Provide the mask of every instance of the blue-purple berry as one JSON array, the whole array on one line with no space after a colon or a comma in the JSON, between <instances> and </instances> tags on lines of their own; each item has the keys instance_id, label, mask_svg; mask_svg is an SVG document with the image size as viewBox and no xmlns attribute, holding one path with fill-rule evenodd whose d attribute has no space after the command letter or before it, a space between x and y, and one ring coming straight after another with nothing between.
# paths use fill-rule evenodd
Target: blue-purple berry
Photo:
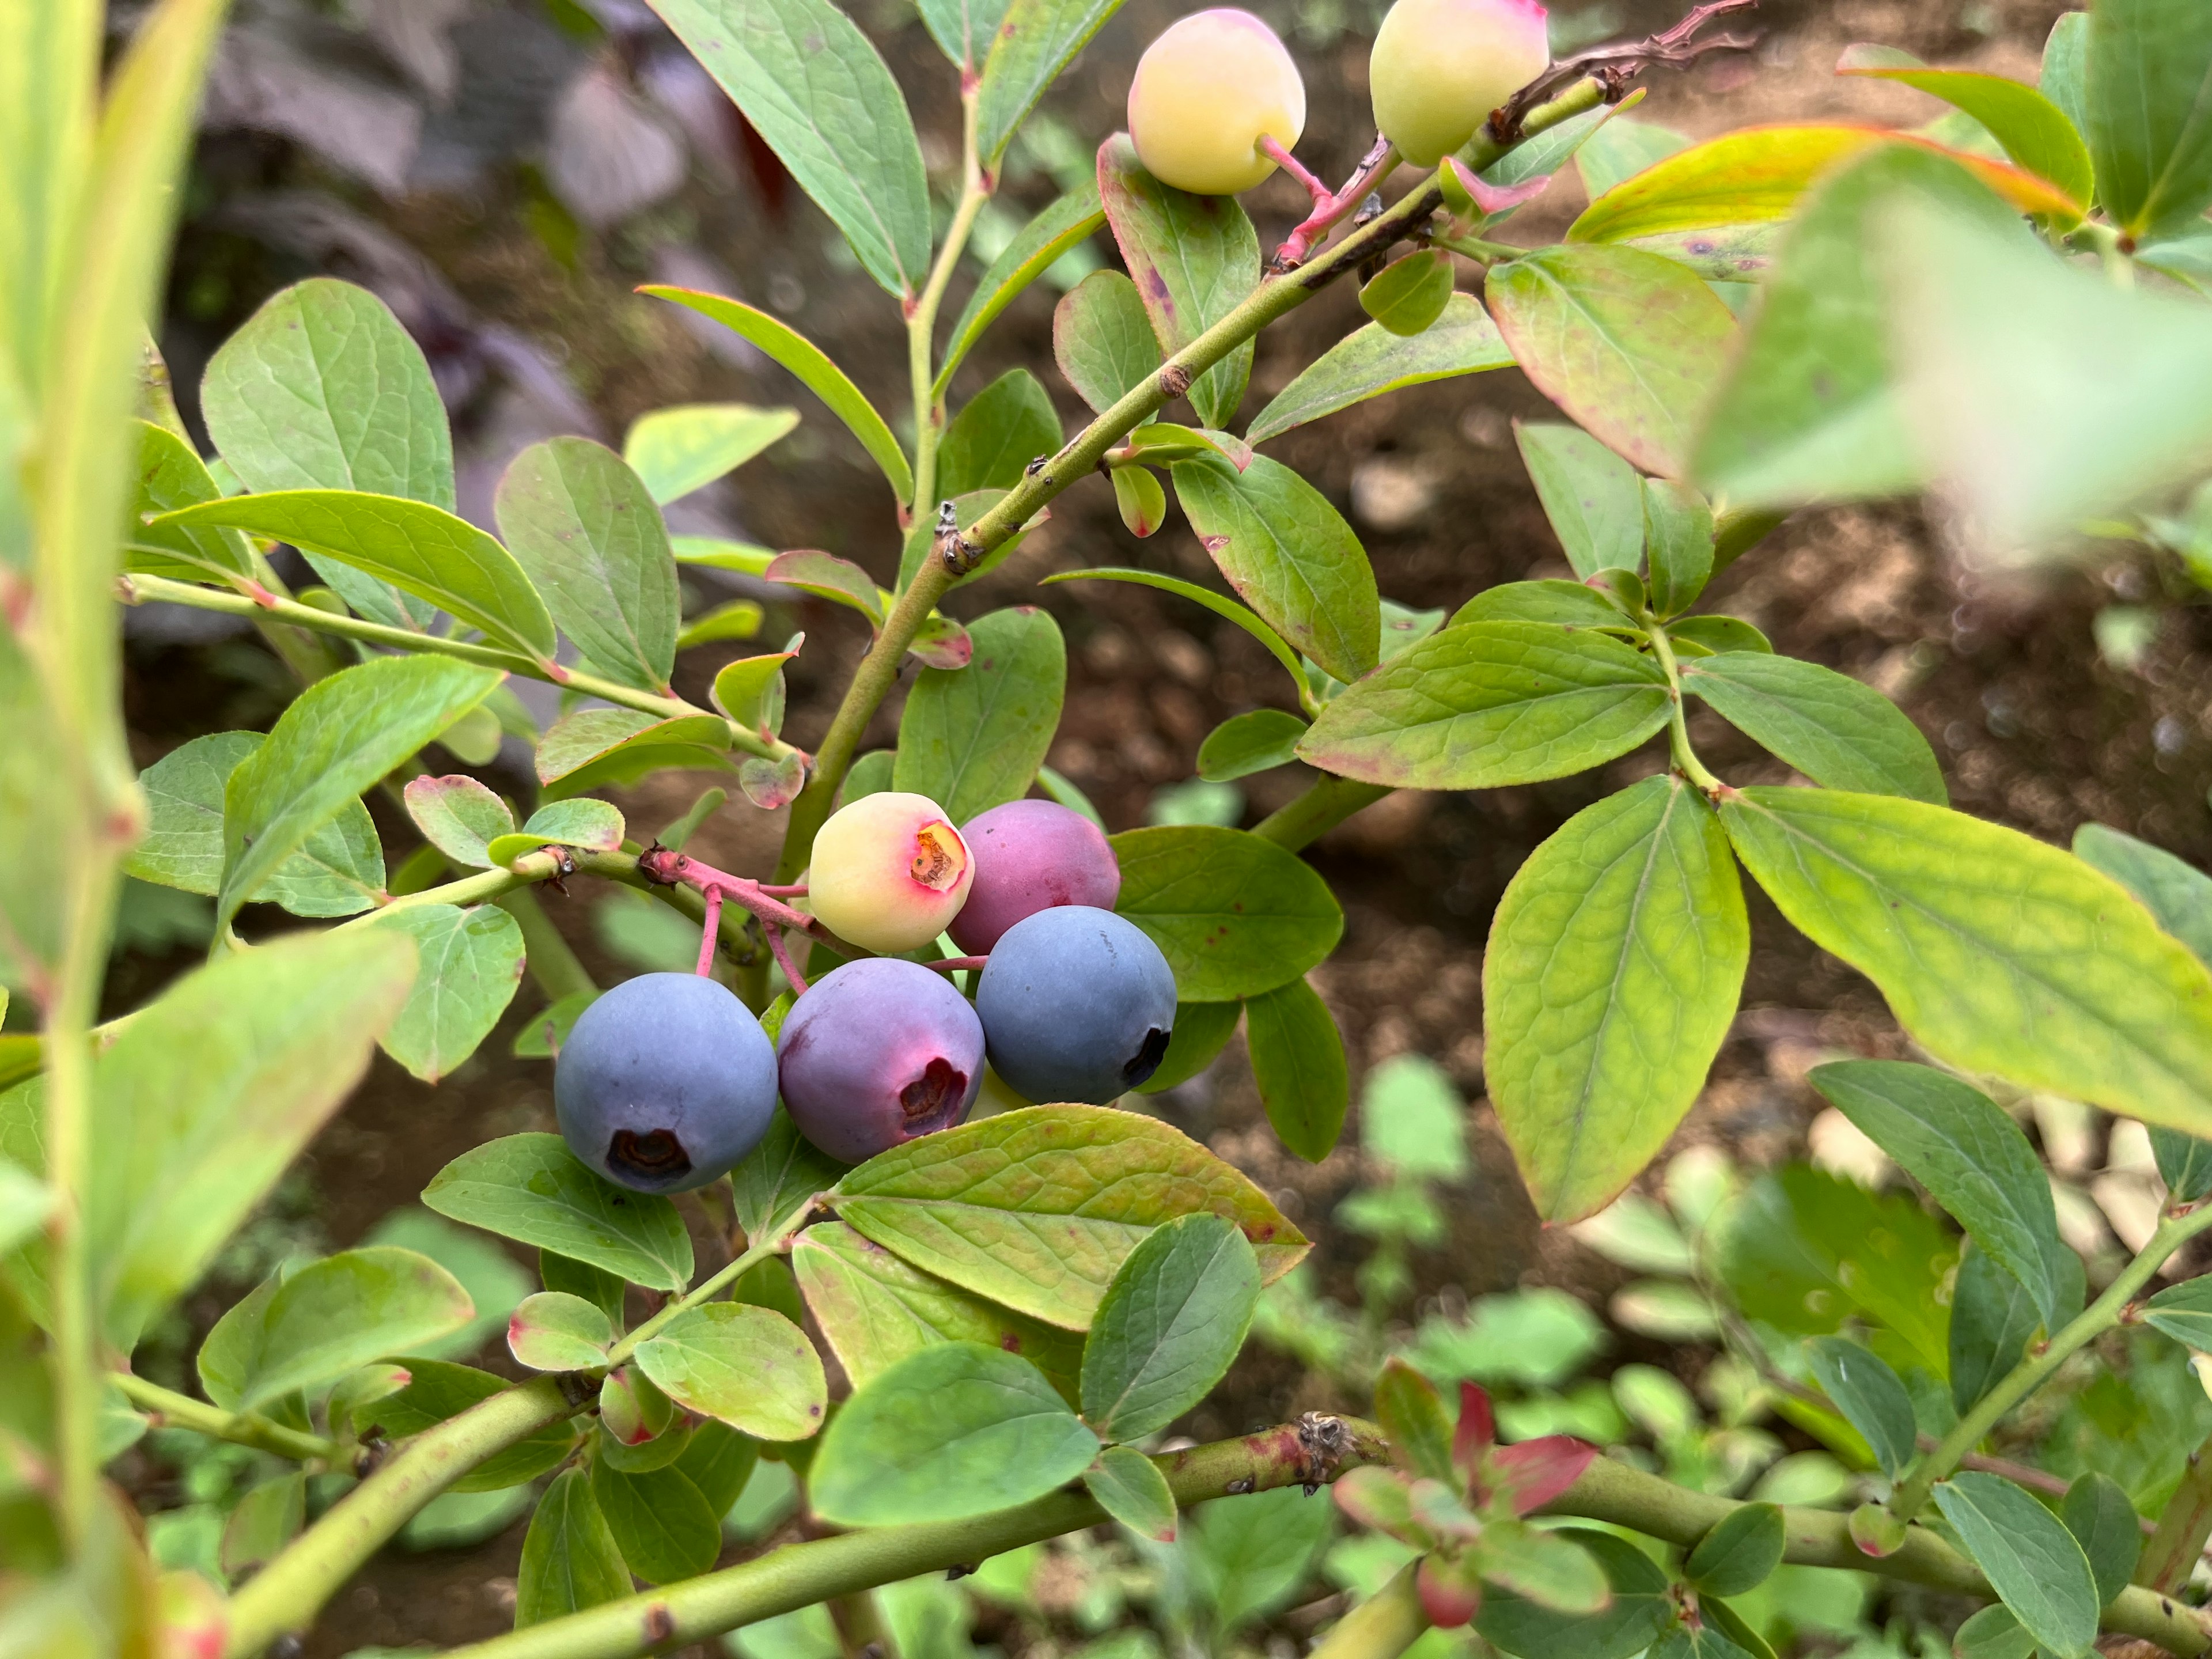
<instances>
[{"instance_id":1,"label":"blue-purple berry","mask_svg":"<svg viewBox=\"0 0 2212 1659\"><path fill-rule=\"evenodd\" d=\"M900 1144L964 1121L981 1083L985 1048L983 1029L966 999L938 973L904 959L882 957L850 961L815 981L792 1007L782 1025L776 1048L785 1104L799 1130L820 1150L843 1163L856 1164Z\"/></svg>"},{"instance_id":2,"label":"blue-purple berry","mask_svg":"<svg viewBox=\"0 0 2212 1659\"><path fill-rule=\"evenodd\" d=\"M1172 972L1156 945L1135 926L1111 911L1071 904L1042 909L1014 924L998 939L979 978L975 1001L993 1066L1013 1090L1033 1102L1106 1104L1149 1079L1164 1054L1174 1023L1177 994Z\"/></svg>"}]
</instances>

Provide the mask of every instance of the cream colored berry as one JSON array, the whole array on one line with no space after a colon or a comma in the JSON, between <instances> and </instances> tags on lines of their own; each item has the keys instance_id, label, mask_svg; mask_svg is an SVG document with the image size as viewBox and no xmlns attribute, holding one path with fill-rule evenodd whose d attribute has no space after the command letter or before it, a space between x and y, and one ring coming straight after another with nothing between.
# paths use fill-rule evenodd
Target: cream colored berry
<instances>
[{"instance_id":1,"label":"cream colored berry","mask_svg":"<svg viewBox=\"0 0 2212 1659\"><path fill-rule=\"evenodd\" d=\"M1410 164L1431 167L1468 142L1493 110L1543 71L1550 61L1545 8L1534 0L1396 0L1378 30L1370 57L1370 89L1376 125Z\"/></svg>"},{"instance_id":2,"label":"cream colored berry","mask_svg":"<svg viewBox=\"0 0 2212 1659\"><path fill-rule=\"evenodd\" d=\"M1140 160L1153 176L1175 187L1198 194L1232 195L1255 187L1274 171L1276 164L1256 147L1263 137L1273 137L1286 149L1295 145L1303 131L1307 104L1300 73L1280 40L1262 20L1238 8L1218 8L1187 15L1158 36L1141 58L1130 91L1127 123Z\"/></svg>"},{"instance_id":3,"label":"cream colored berry","mask_svg":"<svg viewBox=\"0 0 2212 1659\"><path fill-rule=\"evenodd\" d=\"M814 915L836 934L867 950L894 954L919 948L940 935L963 906L975 870L969 848L941 806L917 793L883 792L853 801L829 817L816 836L808 880L810 906Z\"/></svg>"}]
</instances>

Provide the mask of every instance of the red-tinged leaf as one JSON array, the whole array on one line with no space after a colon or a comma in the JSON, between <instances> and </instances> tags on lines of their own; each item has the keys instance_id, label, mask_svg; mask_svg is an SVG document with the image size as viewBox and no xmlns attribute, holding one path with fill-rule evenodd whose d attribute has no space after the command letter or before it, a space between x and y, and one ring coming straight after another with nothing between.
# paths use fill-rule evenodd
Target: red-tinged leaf
<instances>
[{"instance_id":1,"label":"red-tinged leaf","mask_svg":"<svg viewBox=\"0 0 2212 1659\"><path fill-rule=\"evenodd\" d=\"M1387 1362L1376 1382L1375 1398L1376 1417L1392 1444L1395 1462L1413 1474L1456 1484L1452 1462L1452 1425L1436 1385L1395 1355Z\"/></svg>"},{"instance_id":2,"label":"red-tinged leaf","mask_svg":"<svg viewBox=\"0 0 2212 1659\"><path fill-rule=\"evenodd\" d=\"M748 757L738 768L738 785L750 801L766 811L788 804L804 789L808 774L805 757L796 750L773 762L762 757Z\"/></svg>"},{"instance_id":3,"label":"red-tinged leaf","mask_svg":"<svg viewBox=\"0 0 2212 1659\"><path fill-rule=\"evenodd\" d=\"M1838 75L1889 79L1942 100L1979 122L2004 149L2011 161L2065 192L2079 211L2089 207L2094 183L2092 158L2087 143L2063 112L2034 87L1995 74L1933 69L1906 53L1879 46L1854 45L1846 48L1836 68Z\"/></svg>"},{"instance_id":4,"label":"red-tinged leaf","mask_svg":"<svg viewBox=\"0 0 2212 1659\"><path fill-rule=\"evenodd\" d=\"M1413 1521L1431 1535L1441 1540L1471 1542L1483 1535L1484 1522L1462 1500L1456 1488L1442 1481L1423 1479L1414 1480L1408 1488L1409 1510Z\"/></svg>"},{"instance_id":5,"label":"red-tinged leaf","mask_svg":"<svg viewBox=\"0 0 2212 1659\"><path fill-rule=\"evenodd\" d=\"M1547 173L1510 186L1492 185L1453 156L1447 159L1446 201L1457 210L1465 211L1455 198L1463 195L1468 206L1483 217L1498 214L1523 204L1542 193L1551 182L1553 175Z\"/></svg>"},{"instance_id":6,"label":"red-tinged leaf","mask_svg":"<svg viewBox=\"0 0 2212 1659\"><path fill-rule=\"evenodd\" d=\"M1156 474L1148 467L1133 465L1116 468L1111 475L1116 505L1126 527L1138 538L1148 538L1158 530L1166 514L1165 490Z\"/></svg>"},{"instance_id":7,"label":"red-tinged leaf","mask_svg":"<svg viewBox=\"0 0 2212 1659\"><path fill-rule=\"evenodd\" d=\"M1567 231L1569 242L1616 242L1671 232L1768 222L1788 217L1812 185L1857 155L1881 144L1905 144L1946 155L1974 173L2022 213L2052 214L2069 222L2077 211L2063 190L2017 166L1962 154L1911 135L1873 126L1841 124L1792 124L1742 129L1666 158L1596 198Z\"/></svg>"},{"instance_id":8,"label":"red-tinged leaf","mask_svg":"<svg viewBox=\"0 0 2212 1659\"><path fill-rule=\"evenodd\" d=\"M1396 1472L1376 1466L1367 1466L1348 1472L1334 1484L1331 1491L1338 1508L1352 1522L1370 1528L1416 1542L1407 1480Z\"/></svg>"},{"instance_id":9,"label":"red-tinged leaf","mask_svg":"<svg viewBox=\"0 0 2212 1659\"><path fill-rule=\"evenodd\" d=\"M1487 1392L1474 1382L1463 1381L1461 1385L1461 1410L1451 1448L1451 1462L1462 1480L1471 1485L1495 1441L1494 1415Z\"/></svg>"},{"instance_id":10,"label":"red-tinged leaf","mask_svg":"<svg viewBox=\"0 0 2212 1659\"><path fill-rule=\"evenodd\" d=\"M1599 1453L1595 1446L1568 1436L1546 1436L1497 1449L1489 1456L1485 1473L1495 1495L1505 1498L1517 1516L1526 1516L1568 1492Z\"/></svg>"},{"instance_id":11,"label":"red-tinged leaf","mask_svg":"<svg viewBox=\"0 0 2212 1659\"><path fill-rule=\"evenodd\" d=\"M861 611L878 628L884 619L880 593L872 578L857 564L817 550L798 550L780 554L763 572L766 580L794 586Z\"/></svg>"},{"instance_id":12,"label":"red-tinged leaf","mask_svg":"<svg viewBox=\"0 0 2212 1659\"><path fill-rule=\"evenodd\" d=\"M1432 1625L1441 1629L1455 1629L1467 1626L1475 1616L1481 1606L1480 1583L1463 1563L1448 1562L1433 1553L1423 1559L1417 1571L1417 1590L1424 1612Z\"/></svg>"},{"instance_id":13,"label":"red-tinged leaf","mask_svg":"<svg viewBox=\"0 0 2212 1659\"><path fill-rule=\"evenodd\" d=\"M973 642L965 628L950 618L934 614L925 619L908 647L908 651L927 667L957 671L967 667L973 657Z\"/></svg>"}]
</instances>

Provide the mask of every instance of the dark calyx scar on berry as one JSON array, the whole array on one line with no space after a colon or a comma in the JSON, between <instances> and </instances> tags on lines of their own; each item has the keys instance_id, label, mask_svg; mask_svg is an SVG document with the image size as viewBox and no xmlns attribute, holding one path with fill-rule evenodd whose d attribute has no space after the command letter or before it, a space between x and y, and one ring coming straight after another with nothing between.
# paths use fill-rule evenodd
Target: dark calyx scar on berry
<instances>
[{"instance_id":1,"label":"dark calyx scar on berry","mask_svg":"<svg viewBox=\"0 0 2212 1659\"><path fill-rule=\"evenodd\" d=\"M701 1187L717 1178L749 1153L766 1134L776 1101L775 1055L757 1019L731 991L709 979L690 974L656 972L625 981L599 997L580 1016L556 1063L555 1096L561 1132L576 1155L611 1180L637 1190L660 1194Z\"/></svg>"}]
</instances>

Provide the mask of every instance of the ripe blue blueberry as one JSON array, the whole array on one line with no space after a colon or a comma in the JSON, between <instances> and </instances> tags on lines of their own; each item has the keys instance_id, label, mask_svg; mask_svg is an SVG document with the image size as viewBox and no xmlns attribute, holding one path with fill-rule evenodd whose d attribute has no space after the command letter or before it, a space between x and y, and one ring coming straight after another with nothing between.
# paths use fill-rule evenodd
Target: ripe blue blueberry
<instances>
[{"instance_id":1,"label":"ripe blue blueberry","mask_svg":"<svg viewBox=\"0 0 2212 1659\"><path fill-rule=\"evenodd\" d=\"M1110 910L1119 893L1121 877L1115 854L1103 830L1084 815L1052 801L1019 799L988 810L963 825L960 832L974 859L975 874L965 903L948 927L954 942L967 954L987 955L1012 926L1042 909L1056 906L1086 905Z\"/></svg>"},{"instance_id":2,"label":"ripe blue blueberry","mask_svg":"<svg viewBox=\"0 0 2212 1659\"><path fill-rule=\"evenodd\" d=\"M617 1183L643 1192L665 1193L702 1187L728 1170L760 1143L770 1123L778 1090L775 1053L756 1018L731 991L709 979L686 973L654 973L631 979L606 992L584 1011L561 1049L556 1067L555 1096L560 1131L578 1158Z\"/></svg>"},{"instance_id":3,"label":"ripe blue blueberry","mask_svg":"<svg viewBox=\"0 0 2212 1659\"><path fill-rule=\"evenodd\" d=\"M945 977L912 962L882 957L848 962L814 981L793 1006L781 1028L777 1049L784 1102L797 1128L819 1149L839 1161L855 1164L919 1136L953 1127L964 1120L981 1085L985 1036L974 1009Z\"/></svg>"},{"instance_id":4,"label":"ripe blue blueberry","mask_svg":"<svg viewBox=\"0 0 2212 1659\"><path fill-rule=\"evenodd\" d=\"M1150 1078L1165 1052L1175 1018L1176 994L1172 971L1155 944L1134 925L1109 911L1073 904L1041 910L1014 925L997 941L980 976L975 1000L993 1066L1011 1087L1032 1102L1106 1104Z\"/></svg>"}]
</instances>

